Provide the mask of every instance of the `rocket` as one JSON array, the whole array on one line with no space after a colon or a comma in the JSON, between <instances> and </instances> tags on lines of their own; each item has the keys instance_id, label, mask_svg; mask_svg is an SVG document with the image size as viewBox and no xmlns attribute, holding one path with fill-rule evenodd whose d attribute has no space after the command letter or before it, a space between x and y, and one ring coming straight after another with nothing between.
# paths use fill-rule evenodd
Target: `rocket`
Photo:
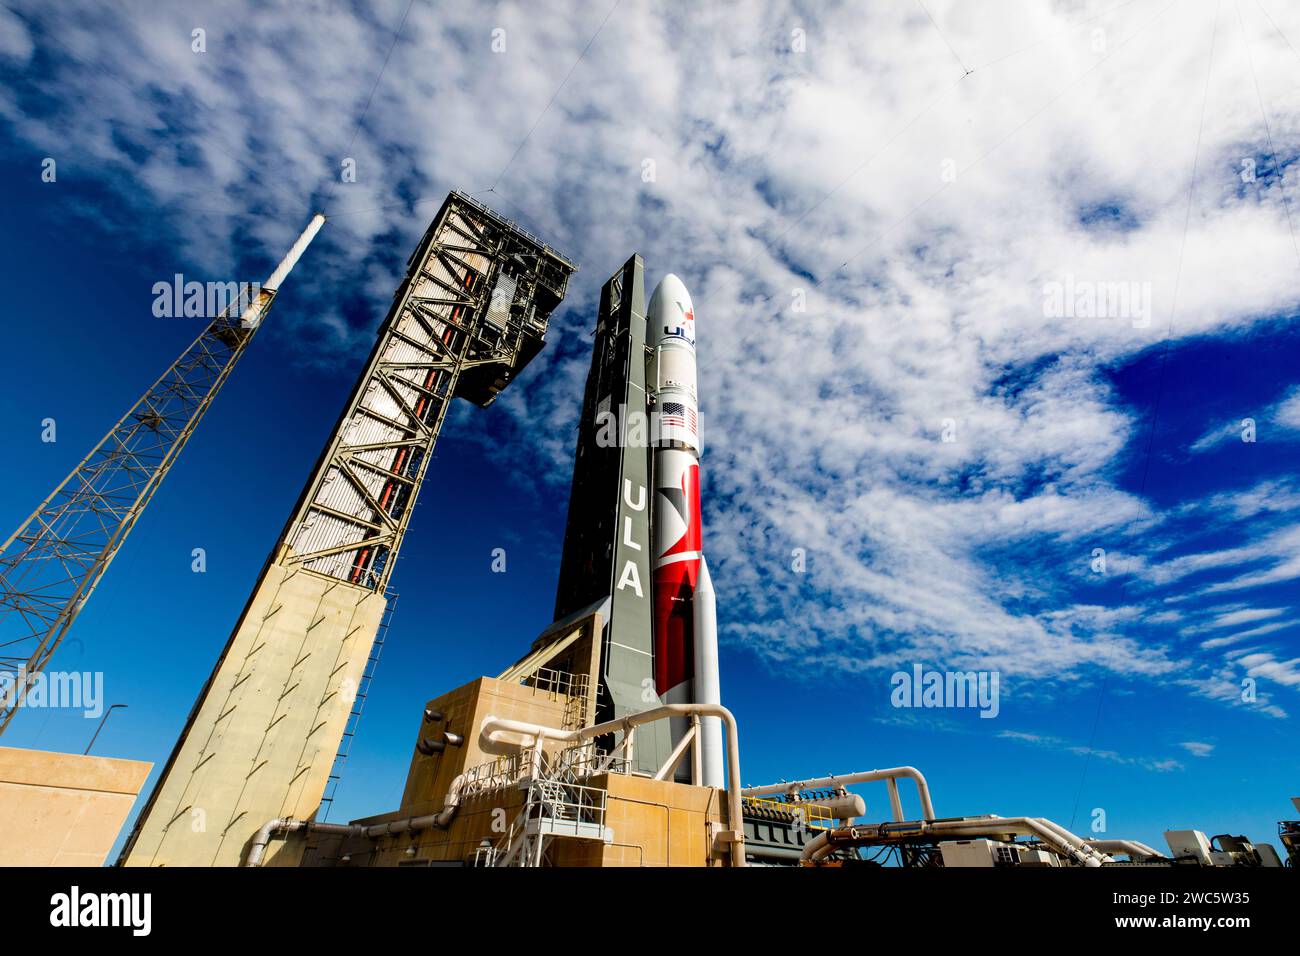
<instances>
[{"instance_id":1,"label":"rocket","mask_svg":"<svg viewBox=\"0 0 1300 956\"><path fill-rule=\"evenodd\" d=\"M654 683L658 695L667 703L719 703L719 688L715 598L703 551L700 494L700 442L698 416L695 315L690 295L678 277L669 273L653 292L646 317L652 354L649 382L655 389L653 469L653 581ZM722 729L719 718L707 717L700 720L702 784L719 787L723 785ZM682 720L673 727L674 741L687 731Z\"/></svg>"}]
</instances>

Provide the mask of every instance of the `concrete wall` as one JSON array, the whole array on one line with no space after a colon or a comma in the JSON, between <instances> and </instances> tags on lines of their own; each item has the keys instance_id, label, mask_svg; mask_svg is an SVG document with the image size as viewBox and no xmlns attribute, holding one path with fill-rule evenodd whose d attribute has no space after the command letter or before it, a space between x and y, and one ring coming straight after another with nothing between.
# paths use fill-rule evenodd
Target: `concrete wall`
<instances>
[{"instance_id":1,"label":"concrete wall","mask_svg":"<svg viewBox=\"0 0 1300 956\"><path fill-rule=\"evenodd\" d=\"M119 759L0 747L0 866L102 866L153 764Z\"/></svg>"},{"instance_id":2,"label":"concrete wall","mask_svg":"<svg viewBox=\"0 0 1300 956\"><path fill-rule=\"evenodd\" d=\"M283 555L268 570L235 633L142 821L125 863L131 866L238 866L244 859L250 837L272 818L311 819L316 813L385 607L383 596L303 569L286 570ZM268 849L265 865L298 865L303 844L274 841Z\"/></svg>"},{"instance_id":3,"label":"concrete wall","mask_svg":"<svg viewBox=\"0 0 1300 956\"><path fill-rule=\"evenodd\" d=\"M713 835L725 823L726 805L724 791L620 774L593 776L588 785L607 789L606 825L614 830L613 844L559 839L552 842L547 856L557 866L706 866L726 858L713 854ZM425 708L442 714L442 720L426 722L422 712L413 742L448 731L465 736L463 747L448 747L441 755L427 756L414 752L400 809L351 822L371 825L439 812L454 778L468 768L494 760L478 748L477 729L486 715L559 727L565 711L565 701L513 681L481 678L428 702ZM303 865L399 866L435 863L468 864L483 840L495 845L523 807L524 791L510 786L490 792L466 795L447 830L430 829L372 840L313 834ZM301 837L290 837L288 844L302 844ZM561 744L547 744L547 750L560 750Z\"/></svg>"}]
</instances>

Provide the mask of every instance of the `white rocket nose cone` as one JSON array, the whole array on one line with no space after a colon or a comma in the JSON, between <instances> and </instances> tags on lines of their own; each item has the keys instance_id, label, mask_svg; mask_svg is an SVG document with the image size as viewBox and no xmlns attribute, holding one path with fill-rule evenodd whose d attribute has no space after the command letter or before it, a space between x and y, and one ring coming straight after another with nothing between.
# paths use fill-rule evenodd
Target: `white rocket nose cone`
<instances>
[{"instance_id":1,"label":"white rocket nose cone","mask_svg":"<svg viewBox=\"0 0 1300 956\"><path fill-rule=\"evenodd\" d=\"M663 278L652 294L649 308L652 315L657 307L670 309L679 316L689 312L693 312L693 307L689 293L680 279L674 274L670 273Z\"/></svg>"},{"instance_id":2,"label":"white rocket nose cone","mask_svg":"<svg viewBox=\"0 0 1300 956\"><path fill-rule=\"evenodd\" d=\"M679 278L673 274L668 274L661 281L652 294L648 310L650 344L657 346L669 338L687 343L692 349L695 344L695 320L693 306L690 295Z\"/></svg>"}]
</instances>

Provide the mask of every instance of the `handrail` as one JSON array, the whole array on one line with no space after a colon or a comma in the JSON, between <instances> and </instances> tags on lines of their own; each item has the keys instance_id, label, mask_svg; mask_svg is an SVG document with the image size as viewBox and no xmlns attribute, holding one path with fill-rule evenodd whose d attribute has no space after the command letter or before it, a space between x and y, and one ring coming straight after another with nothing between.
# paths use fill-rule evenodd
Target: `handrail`
<instances>
[{"instance_id":1,"label":"handrail","mask_svg":"<svg viewBox=\"0 0 1300 956\"><path fill-rule=\"evenodd\" d=\"M729 829L725 837L731 843L731 866L745 867L743 813L737 724L733 714L720 704L668 704L577 730L566 730L502 718L491 715L485 717L480 725L479 746L484 753L507 755L528 746L539 753L544 740L578 743L621 731L626 739L638 726L674 717L709 716L720 718L726 727L727 745L727 782Z\"/></svg>"}]
</instances>

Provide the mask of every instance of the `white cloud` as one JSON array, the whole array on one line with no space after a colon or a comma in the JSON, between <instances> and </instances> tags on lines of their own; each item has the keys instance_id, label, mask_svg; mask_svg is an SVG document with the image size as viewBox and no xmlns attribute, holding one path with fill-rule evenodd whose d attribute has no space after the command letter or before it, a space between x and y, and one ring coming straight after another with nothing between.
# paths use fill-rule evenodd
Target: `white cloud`
<instances>
[{"instance_id":1,"label":"white cloud","mask_svg":"<svg viewBox=\"0 0 1300 956\"><path fill-rule=\"evenodd\" d=\"M1300 430L1300 389L1293 389L1287 397L1282 400L1274 410L1272 416L1276 423L1288 429L1295 430Z\"/></svg>"},{"instance_id":2,"label":"white cloud","mask_svg":"<svg viewBox=\"0 0 1300 956\"><path fill-rule=\"evenodd\" d=\"M1261 441L1260 422L1275 426L1283 433L1300 430L1300 388L1294 388L1275 403L1267 407L1258 420L1248 413L1242 420L1216 424L1190 446L1189 450L1195 453L1207 451L1230 441L1246 441L1245 436L1253 434L1249 441Z\"/></svg>"},{"instance_id":3,"label":"white cloud","mask_svg":"<svg viewBox=\"0 0 1300 956\"><path fill-rule=\"evenodd\" d=\"M355 139L356 124L406 3L392 0L356 12L321 3L304 12L225 4L125 19L91 4L32 7L36 36L57 36L56 108L34 116L11 89L0 94L0 114L31 144L57 142L85 168L106 173L192 264L218 273L273 261L325 198L334 218L283 294L326 304L274 333L302 340L303 361L348 361L364 346L396 283L401 260L380 251L411 248L437 204L403 202L464 187L584 263L548 349L499 402L516 441L493 441L502 458L564 496L598 286L633 250L644 254L651 280L676 270L692 287L700 323L708 540L731 640L766 658L852 672L923 659L1051 680L1102 667L1131 678L1167 682L1199 666L1145 628L1179 613L1081 600L1075 592L1097 542L1126 559L1113 569L1170 585L1200 571L1253 565L1221 589L1239 591L1296 576L1300 525L1233 548L1157 559L1142 538L1167 516L1118 482L1125 451L1145 430L1150 408L1125 406L1106 372L1162 342L1241 332L1298 304L1296 257L1281 198L1299 199L1291 177L1239 191L1238 158L1267 152L1243 45L1249 42L1280 151L1300 147L1300 107L1292 58L1257 12L1244 7L1246 34L1221 22L1202 133L1201 93L1215 4L1025 4L1006 17L952 3L931 10L967 63L986 64L965 78L925 17L908 5L850 4L813 10L754 4L694 9L659 3L620 7L547 107L608 8L607 0L579 5L573 16L541 17L516 4L414 7ZM1135 282L1150 290L1150 322L1045 315L1043 286L1066 276L1089 282ZM365 320L345 321L338 302L349 294L365 300ZM189 51L194 20L208 25L208 53ZM1272 11L1288 35L1300 35L1300 11ZM355 157L359 181L337 185L338 163ZM1080 221L1096 209L1116 209L1119 225ZM1188 179L1198 136L1197 184L1188 218ZM790 549L807 549L808 573L791 571ZM789 50L793 27L807 30L807 53ZM808 312L791 312L793 290L807 291ZM506 30L506 53L491 52L494 28ZM655 181L641 181L644 159L655 161ZM1259 674L1287 684L1282 664Z\"/></svg>"},{"instance_id":4,"label":"white cloud","mask_svg":"<svg viewBox=\"0 0 1300 956\"><path fill-rule=\"evenodd\" d=\"M0 56L24 65L30 60L34 47L31 37L23 21L8 9L0 8Z\"/></svg>"},{"instance_id":5,"label":"white cloud","mask_svg":"<svg viewBox=\"0 0 1300 956\"><path fill-rule=\"evenodd\" d=\"M1183 770L1184 766L1178 760L1170 758L1157 759L1153 758L1127 756L1112 750L1092 748L1082 745L1071 743L1057 736L1011 730L1004 730L998 733L999 738L1022 742L1034 746L1094 758L1115 764L1135 766L1155 772L1170 772ZM1189 744L1180 744L1187 749ZM1193 751L1196 756L1204 756Z\"/></svg>"}]
</instances>

